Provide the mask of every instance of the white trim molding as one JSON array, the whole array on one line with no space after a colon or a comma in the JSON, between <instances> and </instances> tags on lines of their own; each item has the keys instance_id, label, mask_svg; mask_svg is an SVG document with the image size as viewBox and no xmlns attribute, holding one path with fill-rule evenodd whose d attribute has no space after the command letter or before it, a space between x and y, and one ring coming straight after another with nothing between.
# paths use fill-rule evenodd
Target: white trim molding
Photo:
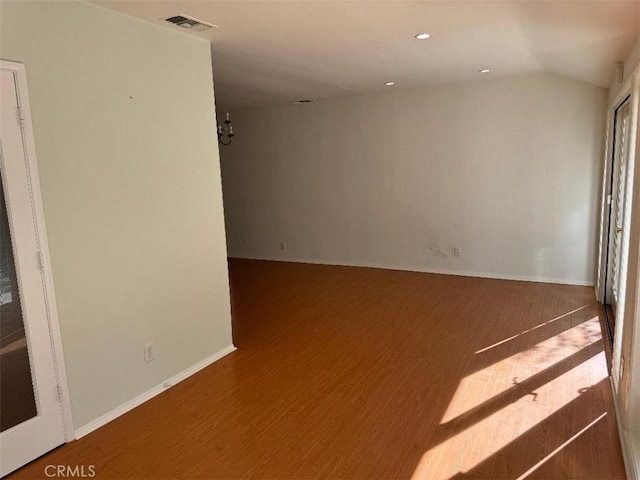
<instances>
[{"instance_id":1,"label":"white trim molding","mask_svg":"<svg viewBox=\"0 0 640 480\"><path fill-rule=\"evenodd\" d=\"M634 438L632 433L624 427L622 420L621 411L618 398L616 394L617 387L612 376L609 376L612 392L615 414L625 469L626 475L629 480L640 479L640 464L637 462L640 461L640 445L637 438Z\"/></svg>"},{"instance_id":2,"label":"white trim molding","mask_svg":"<svg viewBox=\"0 0 640 480\"><path fill-rule=\"evenodd\" d=\"M149 400L180 382L193 375L236 350L235 345L229 345L210 356L182 371L152 388L130 400L83 426L75 430L75 440L79 439L96 430Z\"/></svg>"},{"instance_id":3,"label":"white trim molding","mask_svg":"<svg viewBox=\"0 0 640 480\"><path fill-rule=\"evenodd\" d=\"M4 60L0 60L0 69L14 72L16 83L18 100L23 119L24 148L26 155L26 164L30 180L30 192L32 196L32 206L36 233L42 268L43 288L45 296L48 323L57 383L59 387L60 403L66 442L72 441L74 431L68 383L64 362L64 358L55 291L48 245L48 241L40 185L33 127L28 91L26 68L23 63Z\"/></svg>"},{"instance_id":4,"label":"white trim molding","mask_svg":"<svg viewBox=\"0 0 640 480\"><path fill-rule=\"evenodd\" d=\"M613 156L613 144L615 111L625 100L625 99L633 94L635 81L640 73L640 65L638 65L622 86L610 103L607 110L606 132L602 176L600 221L599 226L598 265L596 283L596 298L599 302L603 302L605 293L606 261L608 241L609 209L607 199L608 192L611 181L611 167Z\"/></svg>"},{"instance_id":5,"label":"white trim molding","mask_svg":"<svg viewBox=\"0 0 640 480\"><path fill-rule=\"evenodd\" d=\"M618 306L619 317L616 321L616 330L614 334L613 361L611 379L616 417L627 477L633 479L640 479L640 440L638 428L640 416L640 387L635 379L640 368L640 354L638 341L640 329L640 221L636 211L640 206L640 170L635 161L640 158L640 63L638 65L610 104L610 113L627 95L631 96L631 118L630 165L628 174L633 190L629 225L623 228L628 228L628 260L629 266L637 264L636 268L629 268L621 286L622 300ZM622 354L626 355L623 371L622 367ZM601 278L597 283L603 287Z\"/></svg>"}]
</instances>

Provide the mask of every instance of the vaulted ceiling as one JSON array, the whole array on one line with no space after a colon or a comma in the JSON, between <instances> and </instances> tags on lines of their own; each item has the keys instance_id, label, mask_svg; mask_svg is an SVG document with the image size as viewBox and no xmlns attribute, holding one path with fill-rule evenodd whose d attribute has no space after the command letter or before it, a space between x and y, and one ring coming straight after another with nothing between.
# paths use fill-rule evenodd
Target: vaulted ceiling
<instances>
[{"instance_id":1,"label":"vaulted ceiling","mask_svg":"<svg viewBox=\"0 0 640 480\"><path fill-rule=\"evenodd\" d=\"M211 41L217 103L229 107L254 107L283 104L302 98L326 99L380 92L390 88L405 89L446 82L540 72L549 72L605 87L609 85L617 62L623 60L638 37L640 1L581 1L459 0L439 1L258 1L100 0L93 3ZM178 13L194 17L220 27L197 33L169 24L161 19ZM416 40L413 35L426 31L433 36L427 40ZM492 72L484 75L477 73L485 67ZM395 81L394 87L385 87L384 82Z\"/></svg>"}]
</instances>

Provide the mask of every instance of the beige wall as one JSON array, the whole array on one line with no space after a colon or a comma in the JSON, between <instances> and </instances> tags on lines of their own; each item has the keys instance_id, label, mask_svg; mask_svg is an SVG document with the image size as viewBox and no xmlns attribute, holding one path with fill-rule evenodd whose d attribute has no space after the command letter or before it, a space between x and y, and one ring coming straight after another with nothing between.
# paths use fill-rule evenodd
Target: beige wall
<instances>
[{"instance_id":1,"label":"beige wall","mask_svg":"<svg viewBox=\"0 0 640 480\"><path fill-rule=\"evenodd\" d=\"M230 308L210 55L209 43L81 2L1 2L0 57L26 64L43 200L75 429L80 427L231 344ZM143 361L143 345L154 341L157 361L146 365Z\"/></svg>"},{"instance_id":2,"label":"beige wall","mask_svg":"<svg viewBox=\"0 0 640 480\"><path fill-rule=\"evenodd\" d=\"M231 256L371 266L587 284L594 283L600 182L607 90L562 77L540 74L451 84L371 96L281 107L231 112L237 139L221 151L228 248ZM453 247L461 247L461 257L453 256ZM287 241L287 250L280 250L280 241Z\"/></svg>"}]
</instances>

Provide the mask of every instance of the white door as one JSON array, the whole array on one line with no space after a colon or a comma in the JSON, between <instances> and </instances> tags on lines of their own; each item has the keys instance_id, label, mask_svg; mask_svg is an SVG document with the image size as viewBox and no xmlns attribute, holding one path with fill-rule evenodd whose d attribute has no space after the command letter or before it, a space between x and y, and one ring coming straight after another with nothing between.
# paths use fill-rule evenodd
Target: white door
<instances>
[{"instance_id":1,"label":"white door","mask_svg":"<svg viewBox=\"0 0 640 480\"><path fill-rule=\"evenodd\" d=\"M622 258L623 228L625 221L625 213L628 209L628 196L626 191L629 153L630 114L631 110L629 99L616 109L615 118L613 165L611 195L611 206L609 236L609 244L607 270L607 278L605 294L605 304L610 305L615 320L617 314L621 278L622 262L626 260Z\"/></svg>"},{"instance_id":2,"label":"white door","mask_svg":"<svg viewBox=\"0 0 640 480\"><path fill-rule=\"evenodd\" d=\"M59 445L65 441L65 427L54 353L45 275L43 271L43 260L39 229L36 200L40 196L33 193L40 185L32 185L31 180L38 177L27 156L28 146L20 101L27 93L21 90L16 70L6 69L2 63L0 91L0 169L1 177L0 202L0 477L5 475Z\"/></svg>"}]
</instances>

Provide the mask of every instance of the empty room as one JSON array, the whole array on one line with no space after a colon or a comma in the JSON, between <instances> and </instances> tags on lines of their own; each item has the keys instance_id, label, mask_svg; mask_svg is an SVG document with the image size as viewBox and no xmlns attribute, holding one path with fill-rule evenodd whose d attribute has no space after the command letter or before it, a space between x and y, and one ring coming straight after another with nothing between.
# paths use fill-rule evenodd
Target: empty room
<instances>
[{"instance_id":1,"label":"empty room","mask_svg":"<svg viewBox=\"0 0 640 480\"><path fill-rule=\"evenodd\" d=\"M109 479L640 479L640 173L640 0L443 1L218 0L0 0L0 187L0 477L11 479L84 478Z\"/></svg>"}]
</instances>

